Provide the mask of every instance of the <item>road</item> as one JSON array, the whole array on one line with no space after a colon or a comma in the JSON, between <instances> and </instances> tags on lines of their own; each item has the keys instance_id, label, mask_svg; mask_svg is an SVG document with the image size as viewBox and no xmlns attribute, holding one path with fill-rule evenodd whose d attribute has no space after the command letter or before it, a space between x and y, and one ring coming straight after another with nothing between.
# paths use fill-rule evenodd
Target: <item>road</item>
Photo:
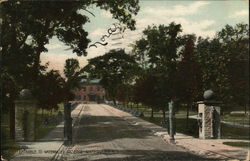
<instances>
[{"instance_id":1,"label":"road","mask_svg":"<svg viewBox=\"0 0 250 161\"><path fill-rule=\"evenodd\" d=\"M142 120L124 112L107 105L101 104L86 104L81 113L77 125L75 125L73 137L74 145L66 150L63 156L65 160L84 161L152 161L192 160L206 160L206 159L191 153L184 149L175 145L163 141L161 137L157 135L161 132L164 132L162 128Z\"/></svg>"}]
</instances>

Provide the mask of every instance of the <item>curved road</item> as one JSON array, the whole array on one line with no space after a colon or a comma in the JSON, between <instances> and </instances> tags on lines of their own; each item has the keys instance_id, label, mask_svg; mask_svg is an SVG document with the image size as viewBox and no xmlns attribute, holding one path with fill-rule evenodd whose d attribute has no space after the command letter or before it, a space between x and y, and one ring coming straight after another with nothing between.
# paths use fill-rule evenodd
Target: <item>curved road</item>
<instances>
[{"instance_id":1,"label":"curved road","mask_svg":"<svg viewBox=\"0 0 250 161\"><path fill-rule=\"evenodd\" d=\"M160 136L157 136L157 134L165 131L161 127L154 125L136 117L107 105L99 104L86 104L80 115L80 119L74 129L74 145L67 150L63 156L66 160L83 161L154 161L193 160L208 160L206 159L191 153L180 147L164 142Z\"/></svg>"}]
</instances>

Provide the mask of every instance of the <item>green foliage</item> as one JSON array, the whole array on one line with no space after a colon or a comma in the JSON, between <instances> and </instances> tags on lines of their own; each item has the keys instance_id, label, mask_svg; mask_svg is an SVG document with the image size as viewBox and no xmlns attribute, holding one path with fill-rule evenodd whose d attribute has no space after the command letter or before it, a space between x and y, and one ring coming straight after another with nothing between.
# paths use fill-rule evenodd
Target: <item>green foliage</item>
<instances>
[{"instance_id":1,"label":"green foliage","mask_svg":"<svg viewBox=\"0 0 250 161\"><path fill-rule=\"evenodd\" d=\"M64 2L52 1L53 0L44 2L33 0L31 1L8 1L2 2L0 7L1 11L1 47L3 54L3 73L1 69L1 77L4 72L8 73L14 80L19 89L28 88L32 89L32 88L40 85L37 83L39 74L43 68L40 64L40 54L47 51L46 45L52 37L56 37L63 43L71 48L73 52L79 55L87 55L86 49L90 40L87 38L88 34L83 27L89 20L88 16L81 13L90 13L87 9L89 6L94 5L108 11L110 11L114 18L127 25L130 29L134 29L135 21L131 18L139 12L138 0L114 1L115 0L105 1L92 1L92 0Z\"/></svg>"},{"instance_id":2,"label":"green foliage","mask_svg":"<svg viewBox=\"0 0 250 161\"><path fill-rule=\"evenodd\" d=\"M110 11L114 18L117 19L128 26L129 28L134 29L135 22L132 18L132 15L135 15L139 11L138 0L128 1L130 0L122 1L91 1L91 0L67 2L49 1L45 2L33 0L34 1L10 1L2 2L1 4L3 39L4 52L10 49L16 50L26 45L26 41L28 40L30 45L40 52L47 51L44 45L49 43L49 39L55 36L61 41L70 46L73 51L79 55L87 55L86 50L89 40L87 37L88 33L84 30L83 25L90 21L87 15L80 14L79 10L90 12L86 9L91 5L94 5L102 9ZM8 47L7 44L11 44L16 45Z\"/></svg>"},{"instance_id":3,"label":"green foliage","mask_svg":"<svg viewBox=\"0 0 250 161\"><path fill-rule=\"evenodd\" d=\"M230 103L236 104L243 105L249 104L249 57L249 26L246 24L238 24L234 26L227 25L219 32L215 38L211 39L198 38L197 51L198 57L202 70L202 78L203 90L208 89L213 89L217 93L217 97L225 103L229 104Z\"/></svg>"},{"instance_id":4,"label":"green foliage","mask_svg":"<svg viewBox=\"0 0 250 161\"><path fill-rule=\"evenodd\" d=\"M39 86L38 87L34 89L34 93L39 104L39 107L45 109L58 109L58 105L56 104L63 102L65 97L64 95L65 93L63 87L64 89L65 80L60 76L59 72L55 70L51 70L51 71L45 73L39 76L38 81Z\"/></svg>"},{"instance_id":5,"label":"green foliage","mask_svg":"<svg viewBox=\"0 0 250 161\"><path fill-rule=\"evenodd\" d=\"M144 96L148 98L148 95L150 95L155 99L150 101L152 105L152 101L153 102L158 104L155 106L160 106L164 108L169 100L176 97L176 90L177 86L176 81L177 76L176 74L177 70L177 66L178 50L183 44L180 34L182 30L180 24L176 24L172 22L167 26L162 25L156 26L149 26L143 31L144 37L137 41L134 47L133 51L136 55L139 63L144 70L141 80L138 81L138 88L142 88L140 86L144 84L150 85L153 87L150 89L145 88L144 91L149 94L145 94ZM141 100L145 100L149 101L145 98L138 98ZM149 104L149 102L144 102L145 104Z\"/></svg>"},{"instance_id":6,"label":"green foliage","mask_svg":"<svg viewBox=\"0 0 250 161\"><path fill-rule=\"evenodd\" d=\"M147 105L157 107L164 107L172 97L177 101L188 104L187 109L195 102L202 99L203 92L208 89L212 89L217 95L217 99L222 101L226 104L245 106L249 106L249 44L249 28L247 24L238 24L235 26L226 25L213 39L199 37L196 42L196 35L184 35L180 36L181 30L181 25L171 24L167 26L161 25L157 26L150 26L143 31L144 36L134 44L133 52L139 65L143 70L135 85L135 100Z\"/></svg>"},{"instance_id":7,"label":"green foliage","mask_svg":"<svg viewBox=\"0 0 250 161\"><path fill-rule=\"evenodd\" d=\"M199 100L198 99L201 94L201 70L200 70L195 49L195 43L196 39L195 35L185 35L184 34L183 39L185 42L185 44L183 48L180 53L181 59L178 63L178 77L177 82L178 80L179 88L176 90L179 90L178 94L178 98L184 103L189 103L188 107L189 106L194 102Z\"/></svg>"},{"instance_id":8,"label":"green foliage","mask_svg":"<svg viewBox=\"0 0 250 161\"><path fill-rule=\"evenodd\" d=\"M64 73L67 79L68 80L69 80L76 75L76 74L79 70L80 68L79 63L77 59L73 59L73 58L71 59L67 59L65 63L64 69Z\"/></svg>"},{"instance_id":9,"label":"green foliage","mask_svg":"<svg viewBox=\"0 0 250 161\"><path fill-rule=\"evenodd\" d=\"M66 78L66 81L63 88L64 88L65 101L66 99L67 101L72 100L74 98L74 94L72 92L74 89L79 87L81 79L86 78L85 74L84 76L84 71L81 69L80 68L79 63L77 59L67 59L65 62L64 70L64 74Z\"/></svg>"},{"instance_id":10,"label":"green foliage","mask_svg":"<svg viewBox=\"0 0 250 161\"><path fill-rule=\"evenodd\" d=\"M101 78L100 82L105 89L106 89L107 93L112 100L116 99L118 94L119 89L123 88L123 87L133 83L134 79L135 76L139 69L133 57L125 53L126 52L122 49L118 50L112 50L102 56L100 56L90 59L88 65L84 67L84 70L90 73L90 77L95 78Z\"/></svg>"},{"instance_id":11,"label":"green foliage","mask_svg":"<svg viewBox=\"0 0 250 161\"><path fill-rule=\"evenodd\" d=\"M53 37L57 37L61 42L70 47L74 53L80 56L82 55L86 56L87 54L86 49L90 41L87 36L88 34L83 27L89 20L88 16L82 13L89 12L87 8L93 5L105 10L110 11L114 18L125 24L131 29L135 29L135 21L131 18L139 12L138 0L129 0L115 1L117 0L101 1L86 0L82 1L39 1L35 0L25 1L13 1L9 0L0 3L1 44L2 57L1 62L2 67L0 73L1 79L5 79L4 83L12 84L13 87L3 89L3 100L5 109L12 109L9 116L13 116L11 123L10 121L11 132L13 135L15 130L14 127L14 101L20 90L24 88L29 88L38 96L49 97L54 96L54 91L48 91L49 89L53 90L53 87L45 88L50 85L44 84L39 84L46 82L44 77L52 80L52 85L57 81L55 73L49 76L51 73L45 76L44 76L43 71L45 71L46 67L40 65L40 56L42 52L47 52L46 44L49 44L49 40ZM54 102L49 100L51 98L39 98L41 104L45 104L45 100L49 101L53 104L61 99L61 98ZM55 87L62 86L57 84L56 83ZM42 87L44 87L45 91L41 91ZM60 91L61 87L57 89Z\"/></svg>"}]
</instances>

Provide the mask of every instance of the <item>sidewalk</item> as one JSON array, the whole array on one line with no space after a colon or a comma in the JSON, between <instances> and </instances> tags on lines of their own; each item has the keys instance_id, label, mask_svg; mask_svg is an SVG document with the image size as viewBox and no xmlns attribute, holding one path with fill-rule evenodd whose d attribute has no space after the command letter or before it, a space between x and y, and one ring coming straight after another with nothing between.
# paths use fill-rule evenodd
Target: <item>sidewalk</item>
<instances>
[{"instance_id":1,"label":"sidewalk","mask_svg":"<svg viewBox=\"0 0 250 161\"><path fill-rule=\"evenodd\" d=\"M245 161L250 161L249 155L250 151L250 147L247 149L238 147L234 147L222 144L224 143L222 142L239 142L237 141L247 142L247 140L224 139L211 139L205 140L186 135L179 133L178 132L175 136L175 144L184 148L190 151L199 155L204 156L208 158L222 160L229 160L236 161L240 160ZM163 132L158 129L156 130L152 130L155 131L155 135L161 136L164 141L168 143L169 143L170 138L167 132ZM150 124L151 124L150 122L147 126L150 128L152 128ZM162 128L162 130L166 131L166 129ZM161 128L160 125L159 128Z\"/></svg>"},{"instance_id":2,"label":"sidewalk","mask_svg":"<svg viewBox=\"0 0 250 161\"><path fill-rule=\"evenodd\" d=\"M249 148L248 150L243 148L228 146L229 145L224 145L223 142L235 142L239 141L239 140L227 139L211 139L205 140L196 138L192 138L192 137L177 133L175 137L175 144L184 148L190 151L200 155L205 156L209 158L215 158L219 160L245 160L249 161ZM169 142L169 136L165 134L162 137L164 141ZM241 140L240 141L244 142L248 142L246 140Z\"/></svg>"},{"instance_id":3,"label":"sidewalk","mask_svg":"<svg viewBox=\"0 0 250 161\"><path fill-rule=\"evenodd\" d=\"M184 148L196 154L207 157L208 158L221 160L242 161L249 161L250 149L246 149L237 147L227 146L229 145L224 145L223 142L239 142L237 141L247 142L247 140L224 139L211 139L205 140L186 135L179 133L178 132L175 136L175 144ZM136 124L144 126L146 129L150 129L154 134L155 135L162 137L163 141L169 143L169 136L166 131L166 129L152 123L146 121L140 118L134 116L129 113L126 112L127 114L126 120L130 121L131 124ZM118 110L122 113L125 112L115 108L114 109Z\"/></svg>"},{"instance_id":4,"label":"sidewalk","mask_svg":"<svg viewBox=\"0 0 250 161\"><path fill-rule=\"evenodd\" d=\"M48 161L53 160L53 159L58 152L64 147L63 144L63 135L64 123L62 122L58 125L57 125L55 129L54 129L45 137L36 142L19 142L22 148L16 153L14 157L11 161L35 161L33 160L40 161ZM82 110L84 105L78 105L71 113L71 114L73 121L72 120L73 127L76 122L77 122L78 118L79 115Z\"/></svg>"}]
</instances>

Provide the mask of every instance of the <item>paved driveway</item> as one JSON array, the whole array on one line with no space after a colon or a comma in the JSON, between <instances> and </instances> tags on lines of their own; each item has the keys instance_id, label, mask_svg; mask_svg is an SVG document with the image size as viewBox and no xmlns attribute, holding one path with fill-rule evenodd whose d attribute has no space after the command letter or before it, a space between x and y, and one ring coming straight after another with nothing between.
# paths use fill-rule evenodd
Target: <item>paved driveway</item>
<instances>
[{"instance_id":1,"label":"paved driveway","mask_svg":"<svg viewBox=\"0 0 250 161\"><path fill-rule=\"evenodd\" d=\"M175 146L175 145L164 142L161 137L157 136L157 133L164 132L162 128L159 127L130 115L130 114L124 112L107 105L99 104L87 104L81 112L80 119L74 129L74 146L68 148L64 155L66 160L101 161L156 161L160 160L164 161L181 160L206 160L206 159L191 153L182 148Z\"/></svg>"}]
</instances>

